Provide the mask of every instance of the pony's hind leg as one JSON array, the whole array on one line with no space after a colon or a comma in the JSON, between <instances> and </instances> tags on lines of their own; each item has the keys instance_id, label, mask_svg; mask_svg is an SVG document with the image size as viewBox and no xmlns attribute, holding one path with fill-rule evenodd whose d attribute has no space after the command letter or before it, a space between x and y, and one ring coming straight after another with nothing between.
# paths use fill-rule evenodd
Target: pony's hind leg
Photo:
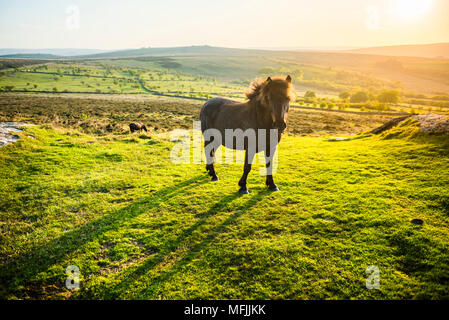
<instances>
[{"instance_id":1,"label":"pony's hind leg","mask_svg":"<svg viewBox=\"0 0 449 320\"><path fill-rule=\"evenodd\" d=\"M211 150L209 153L207 150L207 146L212 142L208 141L210 142L205 142L205 147L206 165L206 169L208 172L208 174L213 178L210 180L214 181L218 181L219 179L214 169L215 151L216 150Z\"/></svg>"},{"instance_id":2,"label":"pony's hind leg","mask_svg":"<svg viewBox=\"0 0 449 320\"><path fill-rule=\"evenodd\" d=\"M206 170L208 170L208 174L213 178L210 180L215 181L219 181L219 179L214 169L214 165L212 164L208 165L206 165Z\"/></svg>"}]
</instances>

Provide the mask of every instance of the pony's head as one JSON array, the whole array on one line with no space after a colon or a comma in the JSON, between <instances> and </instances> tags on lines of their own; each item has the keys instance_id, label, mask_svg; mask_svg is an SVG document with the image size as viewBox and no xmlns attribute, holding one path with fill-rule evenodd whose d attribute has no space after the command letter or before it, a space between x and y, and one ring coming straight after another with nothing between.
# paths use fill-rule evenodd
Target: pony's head
<instances>
[{"instance_id":1,"label":"pony's head","mask_svg":"<svg viewBox=\"0 0 449 320\"><path fill-rule=\"evenodd\" d=\"M148 131L145 125L142 125L142 129L147 132L148 132Z\"/></svg>"},{"instance_id":2,"label":"pony's head","mask_svg":"<svg viewBox=\"0 0 449 320\"><path fill-rule=\"evenodd\" d=\"M273 78L269 77L265 80L257 79L253 81L250 87L250 91L245 94L250 101L257 101L265 108L266 112L269 112L274 127L278 129L282 132L285 131L290 102L294 101L296 98L295 90L292 84L292 80L290 76L287 76L286 79L278 77Z\"/></svg>"}]
</instances>

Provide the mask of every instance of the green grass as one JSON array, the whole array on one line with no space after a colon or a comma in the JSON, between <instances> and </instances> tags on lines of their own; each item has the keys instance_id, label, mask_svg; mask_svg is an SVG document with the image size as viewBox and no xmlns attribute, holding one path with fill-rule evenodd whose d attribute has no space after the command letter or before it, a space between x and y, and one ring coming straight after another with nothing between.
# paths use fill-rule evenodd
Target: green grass
<instances>
[{"instance_id":1,"label":"green grass","mask_svg":"<svg viewBox=\"0 0 449 320\"><path fill-rule=\"evenodd\" d=\"M140 78L147 89L164 95L181 96L200 98L206 98L219 95L243 99L246 86L238 85L227 82L218 81L214 78L185 73L175 70L164 69L159 66L154 66L154 62L144 62L138 61L134 64L128 60L126 64L117 64L117 61L97 61L89 63L58 63L43 65L21 67L19 72L8 72L0 75L0 89L7 91L9 86L15 91L25 91L29 92L38 91L61 92L110 93L132 93L149 94L135 78Z\"/></svg>"},{"instance_id":2,"label":"green grass","mask_svg":"<svg viewBox=\"0 0 449 320\"><path fill-rule=\"evenodd\" d=\"M259 175L260 164L255 166L248 179L249 195L239 196L237 185L242 169L242 165L217 165L220 182L210 183L202 165L175 165L168 160L172 144L163 136L118 135L90 136L71 129L52 129L48 127L30 127L21 133L18 143L0 149L0 238L0 296L7 299L23 298L224 299L398 299L449 298L449 198L447 194L449 183L449 145L446 138L418 136L413 139L390 139L371 137L331 143L322 137L287 137L280 142L278 171L275 177L281 191L273 194L265 189L263 176ZM65 290L65 268L70 265L80 266L82 286L80 291ZM380 270L380 290L367 290L365 269L376 264ZM424 219L424 226L409 223L414 218Z\"/></svg>"},{"instance_id":3,"label":"green grass","mask_svg":"<svg viewBox=\"0 0 449 320\"><path fill-rule=\"evenodd\" d=\"M14 90L29 91L48 91L53 92L55 87L57 92L88 92L121 93L144 93L140 85L135 81L131 79L125 79L117 80L109 78L97 78L84 76L82 77L67 75L62 75L44 74L21 72L14 72L16 73L7 74L0 77L0 87L14 86Z\"/></svg>"}]
</instances>

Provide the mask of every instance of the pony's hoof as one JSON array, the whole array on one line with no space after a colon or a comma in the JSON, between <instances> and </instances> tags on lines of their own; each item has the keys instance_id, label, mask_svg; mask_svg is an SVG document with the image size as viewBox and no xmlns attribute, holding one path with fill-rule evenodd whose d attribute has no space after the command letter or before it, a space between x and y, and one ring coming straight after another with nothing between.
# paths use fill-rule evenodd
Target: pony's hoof
<instances>
[{"instance_id":1,"label":"pony's hoof","mask_svg":"<svg viewBox=\"0 0 449 320\"><path fill-rule=\"evenodd\" d=\"M241 194L249 194L249 191L246 189L240 189L239 192Z\"/></svg>"},{"instance_id":2,"label":"pony's hoof","mask_svg":"<svg viewBox=\"0 0 449 320\"><path fill-rule=\"evenodd\" d=\"M212 177L211 181L215 181L213 182L218 181L219 181L219 178L217 177Z\"/></svg>"},{"instance_id":3,"label":"pony's hoof","mask_svg":"<svg viewBox=\"0 0 449 320\"><path fill-rule=\"evenodd\" d=\"M269 186L269 190L275 192L280 191L280 189L275 185L273 186Z\"/></svg>"}]
</instances>

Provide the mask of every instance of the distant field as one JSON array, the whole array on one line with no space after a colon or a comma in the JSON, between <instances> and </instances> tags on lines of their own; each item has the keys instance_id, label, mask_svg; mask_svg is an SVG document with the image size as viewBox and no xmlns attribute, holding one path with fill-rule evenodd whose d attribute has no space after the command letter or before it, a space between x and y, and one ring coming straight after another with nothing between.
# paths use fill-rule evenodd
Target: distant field
<instances>
[{"instance_id":1,"label":"distant field","mask_svg":"<svg viewBox=\"0 0 449 320\"><path fill-rule=\"evenodd\" d=\"M166 73L183 77L194 76L212 79L224 85L246 86L254 77L281 74L291 74L299 90L313 89L323 94L337 94L342 91L360 88L373 90L394 89L417 94L435 95L449 93L449 59L441 58L428 58L372 55L341 52L313 52L252 50L232 49L201 46L199 47L169 48L148 48L99 54L76 59L53 60L54 66L48 64L49 71L69 71L76 74L133 78L129 71L144 73L149 71ZM0 64L19 67L27 62L31 64L41 60L19 59L1 59ZM99 89L105 91L116 91L120 88L108 84ZM175 86L170 90L177 91L186 88Z\"/></svg>"},{"instance_id":2,"label":"distant field","mask_svg":"<svg viewBox=\"0 0 449 320\"><path fill-rule=\"evenodd\" d=\"M449 59L433 59L410 57L392 57L375 55L353 54L348 53L310 52L286 52L277 54L287 61L292 62L298 62L311 65L326 66L364 74L375 79L386 81L386 83L395 84L399 86L406 91L429 94L442 93L449 93Z\"/></svg>"},{"instance_id":3,"label":"distant field","mask_svg":"<svg viewBox=\"0 0 449 320\"><path fill-rule=\"evenodd\" d=\"M239 98L243 98L243 92L247 89L243 86L217 80L214 78L185 74L177 71L173 72L148 66L144 69L138 68L123 67L96 62L94 63L78 63L74 64L62 63L55 63L23 68L15 72L7 72L0 75L0 87L7 91L46 92L61 92L127 94L159 94L171 96L183 96L195 98L206 98L219 95Z\"/></svg>"},{"instance_id":4,"label":"distant field","mask_svg":"<svg viewBox=\"0 0 449 320\"><path fill-rule=\"evenodd\" d=\"M356 72L349 72L342 69L333 69L326 65L304 63L300 60L295 60L269 52L265 54L256 53L237 55L225 55L221 54L211 55L182 55L166 57L161 61L156 61L152 58L120 58L108 60L100 60L102 63L116 67L127 66L133 68L151 69L152 68L169 70L171 72L180 72L194 75L212 77L228 82L235 82L246 85L256 76L262 76L284 74L290 74L298 88L313 88L324 93L332 93L355 87L374 87L395 88L396 84L381 80Z\"/></svg>"},{"instance_id":5,"label":"distant field","mask_svg":"<svg viewBox=\"0 0 449 320\"><path fill-rule=\"evenodd\" d=\"M0 249L0 298L5 299L341 299L447 299L449 291L448 190L449 183L448 140L442 137L422 137L408 140L371 137L332 143L320 137L284 137L279 148L279 167L275 179L282 191L275 193L267 191L258 172L262 165L256 164L248 179L249 195L241 196L237 191L237 183L242 171L242 165L217 165L220 182L211 183L202 165L175 165L168 160L172 145L167 136L150 134L124 134L86 135L72 128L29 127L21 135L18 143L0 149L0 224L2 239ZM71 292L64 287L68 265L78 265L81 275L81 290ZM380 269L380 290L366 290L366 270L372 264ZM409 221L418 218L424 221L424 226L413 225Z\"/></svg>"},{"instance_id":6,"label":"distant field","mask_svg":"<svg viewBox=\"0 0 449 320\"><path fill-rule=\"evenodd\" d=\"M446 112L449 108L449 96L443 93L436 93L426 96L418 92L403 92L397 83L380 80L363 73L343 70L338 68L294 62L289 52L286 59L272 54L265 56L244 56L232 55L228 56L218 55L207 56L201 55L194 56L184 55L173 57L137 57L75 61L55 61L48 63L19 67L14 70L0 73L0 91L60 93L134 94L161 96L206 100L215 96L223 96L241 100L251 81L256 77L264 77L289 74L293 77L298 96L297 104L314 107L360 111L433 112ZM379 106L374 97L386 89L396 89L401 95L399 103ZM365 103L351 103L337 96L344 91L354 92L358 90L369 92L371 99ZM417 66L426 70L423 75L432 79L421 79L421 81L434 81L439 78L428 73L432 71L436 73L437 64L427 70L422 60L416 59ZM312 101L301 99L308 90L316 90L317 98ZM402 65L390 61L390 69L401 69ZM407 98L409 96L421 96L421 99ZM445 75L444 68L437 72Z\"/></svg>"},{"instance_id":7,"label":"distant field","mask_svg":"<svg viewBox=\"0 0 449 320\"><path fill-rule=\"evenodd\" d=\"M65 92L106 92L135 93L142 92L140 85L135 81L129 81L125 80L117 81L107 78L77 77L70 75L64 75L42 74L22 72L15 72L17 73L4 75L0 79L0 86L14 86L14 90L32 91Z\"/></svg>"},{"instance_id":8,"label":"distant field","mask_svg":"<svg viewBox=\"0 0 449 320\"><path fill-rule=\"evenodd\" d=\"M352 86L365 86L357 82L371 82L375 85L380 82L382 87L400 86L403 90L428 94L438 93L449 93L449 85L447 81L449 77L449 59L443 58L396 57L368 54L360 54L341 52L273 51L221 48L205 46L194 46L192 47L166 48L145 48L134 50L119 51L89 56L96 59L124 59L133 60L137 58L142 62L151 60L155 65L165 65L169 62L170 67L196 74L233 79L243 79L252 78L261 68L270 67L288 69L297 65L302 65L321 68L323 73L329 68L352 73L351 77L355 78L360 77L365 80L352 83ZM334 81L330 73L327 77L315 79L305 78L307 85L330 91L342 89L337 86L348 83Z\"/></svg>"}]
</instances>

